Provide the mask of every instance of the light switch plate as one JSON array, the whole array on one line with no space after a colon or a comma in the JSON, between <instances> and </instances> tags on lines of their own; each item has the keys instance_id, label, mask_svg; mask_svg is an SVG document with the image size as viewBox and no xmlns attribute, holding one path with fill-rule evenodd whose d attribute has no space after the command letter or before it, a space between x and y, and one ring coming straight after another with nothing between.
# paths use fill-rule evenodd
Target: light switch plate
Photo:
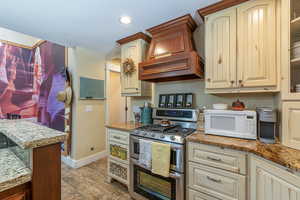
<instances>
[{"instance_id":1,"label":"light switch plate","mask_svg":"<svg viewBox=\"0 0 300 200\"><path fill-rule=\"evenodd\" d=\"M85 107L85 111L88 112L94 111L93 110L93 106L91 105L86 105Z\"/></svg>"}]
</instances>

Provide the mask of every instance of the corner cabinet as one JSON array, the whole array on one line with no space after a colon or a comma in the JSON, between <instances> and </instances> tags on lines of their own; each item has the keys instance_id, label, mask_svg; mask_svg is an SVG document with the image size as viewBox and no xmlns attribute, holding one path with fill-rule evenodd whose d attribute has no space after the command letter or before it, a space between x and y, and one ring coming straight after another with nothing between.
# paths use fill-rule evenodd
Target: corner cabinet
<instances>
[{"instance_id":1,"label":"corner cabinet","mask_svg":"<svg viewBox=\"0 0 300 200\"><path fill-rule=\"evenodd\" d=\"M282 59L282 100L300 100L300 90L297 88L300 83L300 56L299 52L300 30L300 7L299 0L283 0L282 3L282 53L281 51Z\"/></svg>"},{"instance_id":2,"label":"corner cabinet","mask_svg":"<svg viewBox=\"0 0 300 200\"><path fill-rule=\"evenodd\" d=\"M286 0L282 2L282 49L282 90L281 94L282 104L282 143L287 146L293 148L300 150L300 137L299 133L300 127L299 123L300 117L300 52L299 54L300 46L299 44L300 40L300 7L299 0Z\"/></svg>"},{"instance_id":3,"label":"corner cabinet","mask_svg":"<svg viewBox=\"0 0 300 200\"><path fill-rule=\"evenodd\" d=\"M149 47L149 42L152 39L146 39L149 37L142 33L140 33L123 39L118 41L119 44L121 44L121 90L122 96L151 96L152 83L147 82L139 80L139 72L138 67L140 62L144 61L147 51ZM134 70L127 74L124 70L123 64L127 59L131 59L134 63Z\"/></svg>"},{"instance_id":4,"label":"corner cabinet","mask_svg":"<svg viewBox=\"0 0 300 200\"><path fill-rule=\"evenodd\" d=\"M234 7L223 10L209 15L205 17L206 29L206 57L207 61L206 74L206 91L209 93L248 92L279 92L279 86L278 76L279 72L277 68L277 47L276 10L276 4L277 0L252 0Z\"/></svg>"},{"instance_id":5,"label":"corner cabinet","mask_svg":"<svg viewBox=\"0 0 300 200\"><path fill-rule=\"evenodd\" d=\"M255 156L251 156L250 159L250 200L300 200L300 178L299 174L292 172L286 168L276 165L268 161L259 158Z\"/></svg>"}]
</instances>

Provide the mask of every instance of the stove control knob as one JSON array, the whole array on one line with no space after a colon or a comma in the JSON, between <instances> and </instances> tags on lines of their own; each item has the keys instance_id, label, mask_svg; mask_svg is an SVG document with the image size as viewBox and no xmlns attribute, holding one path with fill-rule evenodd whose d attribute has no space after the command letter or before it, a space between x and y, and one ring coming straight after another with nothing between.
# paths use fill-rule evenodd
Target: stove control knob
<instances>
[{"instance_id":1,"label":"stove control knob","mask_svg":"<svg viewBox=\"0 0 300 200\"><path fill-rule=\"evenodd\" d=\"M155 137L155 134L151 134L151 137Z\"/></svg>"},{"instance_id":2,"label":"stove control knob","mask_svg":"<svg viewBox=\"0 0 300 200\"><path fill-rule=\"evenodd\" d=\"M174 141L175 140L175 136L171 136L170 139Z\"/></svg>"},{"instance_id":3,"label":"stove control knob","mask_svg":"<svg viewBox=\"0 0 300 200\"><path fill-rule=\"evenodd\" d=\"M163 135L160 136L161 140L162 139L166 137Z\"/></svg>"},{"instance_id":4,"label":"stove control knob","mask_svg":"<svg viewBox=\"0 0 300 200\"><path fill-rule=\"evenodd\" d=\"M148 134L145 132L142 134L145 136Z\"/></svg>"}]
</instances>

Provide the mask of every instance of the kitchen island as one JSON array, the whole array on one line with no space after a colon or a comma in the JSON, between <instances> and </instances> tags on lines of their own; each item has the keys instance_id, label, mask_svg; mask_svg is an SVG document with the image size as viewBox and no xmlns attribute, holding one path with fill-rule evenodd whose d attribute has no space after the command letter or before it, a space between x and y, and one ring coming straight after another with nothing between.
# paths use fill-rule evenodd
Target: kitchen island
<instances>
[{"instance_id":1,"label":"kitchen island","mask_svg":"<svg viewBox=\"0 0 300 200\"><path fill-rule=\"evenodd\" d=\"M66 134L25 120L0 120L0 140L1 144L0 153L0 199L9 200L57 200L61 199L61 144L66 138Z\"/></svg>"}]
</instances>

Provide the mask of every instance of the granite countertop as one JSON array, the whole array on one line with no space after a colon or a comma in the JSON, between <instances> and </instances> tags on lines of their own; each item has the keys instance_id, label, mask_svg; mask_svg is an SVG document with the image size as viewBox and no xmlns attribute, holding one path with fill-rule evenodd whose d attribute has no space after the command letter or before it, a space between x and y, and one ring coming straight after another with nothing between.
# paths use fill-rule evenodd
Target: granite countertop
<instances>
[{"instance_id":1,"label":"granite countertop","mask_svg":"<svg viewBox=\"0 0 300 200\"><path fill-rule=\"evenodd\" d=\"M243 151L253 153L266 159L272 161L285 167L287 167L300 173L300 151L282 145L278 143L276 144L265 144L255 140L248 140L235 138L223 137L221 136L207 135L199 131L187 137L187 141L201 143L211 145Z\"/></svg>"},{"instance_id":2,"label":"granite countertop","mask_svg":"<svg viewBox=\"0 0 300 200\"><path fill-rule=\"evenodd\" d=\"M62 132L31 122L24 120L0 120L0 132L2 133L24 149L31 148L35 148L52 144L62 142L66 139L66 133Z\"/></svg>"},{"instance_id":3,"label":"granite countertop","mask_svg":"<svg viewBox=\"0 0 300 200\"><path fill-rule=\"evenodd\" d=\"M31 175L32 173L30 169L26 167L24 163L12 152L8 149L0 149L0 192L14 187L25 183L31 181Z\"/></svg>"},{"instance_id":4,"label":"granite countertop","mask_svg":"<svg viewBox=\"0 0 300 200\"><path fill-rule=\"evenodd\" d=\"M131 131L142 126L144 126L140 123L130 122L125 123L125 122L123 123L113 123L106 125L107 128L111 128L120 130L125 131Z\"/></svg>"}]
</instances>

